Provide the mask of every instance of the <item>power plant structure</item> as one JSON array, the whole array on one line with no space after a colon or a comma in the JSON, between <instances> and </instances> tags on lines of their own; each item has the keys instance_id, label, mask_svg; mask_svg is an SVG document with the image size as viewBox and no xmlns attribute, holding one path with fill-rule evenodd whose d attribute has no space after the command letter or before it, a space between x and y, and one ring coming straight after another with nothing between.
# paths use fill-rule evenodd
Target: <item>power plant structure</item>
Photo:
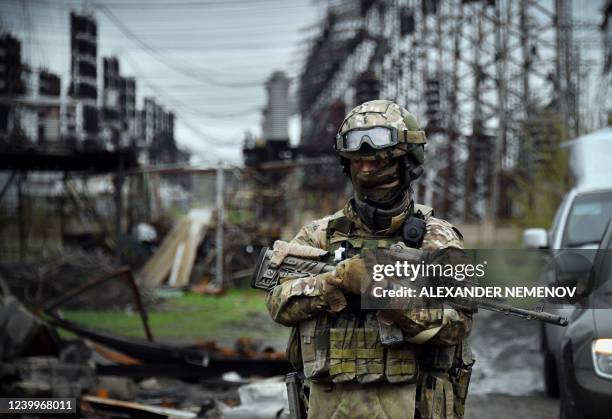
<instances>
[{"instance_id":1,"label":"power plant structure","mask_svg":"<svg viewBox=\"0 0 612 419\"><path fill-rule=\"evenodd\" d=\"M363 101L380 98L396 101L416 115L428 135L426 176L417 183L415 192L419 200L434 206L442 217L469 221L487 218L510 218L522 210L513 203L512 193L518 188L517 182L528 182L540 163L547 161L549 150L558 148L559 142L608 124L612 110L610 88L612 84L610 40L612 4L602 0L597 22L580 16L570 0L535 1L485 0L478 1L456 0L361 0L357 1L329 1L324 20L307 42L307 53L299 79L299 110L302 120L301 150L331 150L330 146L336 129L346 111Z\"/></svg>"}]
</instances>

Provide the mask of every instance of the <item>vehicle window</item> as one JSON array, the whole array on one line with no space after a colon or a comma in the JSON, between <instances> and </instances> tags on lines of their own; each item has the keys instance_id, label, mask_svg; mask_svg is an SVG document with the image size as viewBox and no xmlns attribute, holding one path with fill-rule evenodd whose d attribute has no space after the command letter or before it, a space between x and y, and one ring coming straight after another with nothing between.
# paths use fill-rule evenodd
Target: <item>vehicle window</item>
<instances>
[{"instance_id":1,"label":"vehicle window","mask_svg":"<svg viewBox=\"0 0 612 419\"><path fill-rule=\"evenodd\" d=\"M563 239L562 247L567 248L599 243L601 239L608 222L612 216L612 192L606 192L604 193L596 193L577 196L574 201L568 217Z\"/></svg>"}]
</instances>

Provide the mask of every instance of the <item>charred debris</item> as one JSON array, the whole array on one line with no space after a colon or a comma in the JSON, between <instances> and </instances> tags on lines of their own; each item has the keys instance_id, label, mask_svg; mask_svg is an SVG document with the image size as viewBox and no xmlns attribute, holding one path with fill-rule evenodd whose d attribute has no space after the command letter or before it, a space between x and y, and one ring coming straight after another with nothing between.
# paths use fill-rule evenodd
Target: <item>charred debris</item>
<instances>
[{"instance_id":1,"label":"charred debris","mask_svg":"<svg viewBox=\"0 0 612 419\"><path fill-rule=\"evenodd\" d=\"M71 288L60 288L41 277L38 285L49 289L41 292L33 284L33 274L25 270L13 271L9 280L0 279L0 394L24 397L76 397L79 402L79 415L87 417L251 417L248 412L264 412L264 417L274 417L284 410L284 382L279 378L291 369L283 354L268 348L259 349L252 340L245 338L237 340L235 348L222 348L212 340L182 345L158 342L149 326L146 308L156 297L148 291L143 293L130 268L100 264L99 258L80 254L36 268L51 278L70 272L84 273L87 262L92 262L102 272L90 280L75 282L65 281ZM85 307L90 305L94 307L107 304L132 307L139 314L146 339L121 336L99 330L65 319L60 312L63 307ZM28 308L12 291L12 287L23 297L29 296ZM43 292L50 297L43 301L35 298ZM9 277L5 266L1 276ZM70 338L59 330L70 332Z\"/></svg>"}]
</instances>

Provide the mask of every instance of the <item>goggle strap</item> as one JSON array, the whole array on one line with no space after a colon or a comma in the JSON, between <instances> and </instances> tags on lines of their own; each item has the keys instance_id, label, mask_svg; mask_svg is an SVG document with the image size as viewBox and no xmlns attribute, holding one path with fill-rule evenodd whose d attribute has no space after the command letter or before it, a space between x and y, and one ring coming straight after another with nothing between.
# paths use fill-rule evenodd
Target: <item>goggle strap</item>
<instances>
[{"instance_id":1,"label":"goggle strap","mask_svg":"<svg viewBox=\"0 0 612 419\"><path fill-rule=\"evenodd\" d=\"M426 136L424 131L414 131L402 130L401 133L401 137L402 141L408 143L425 144L426 142Z\"/></svg>"}]
</instances>

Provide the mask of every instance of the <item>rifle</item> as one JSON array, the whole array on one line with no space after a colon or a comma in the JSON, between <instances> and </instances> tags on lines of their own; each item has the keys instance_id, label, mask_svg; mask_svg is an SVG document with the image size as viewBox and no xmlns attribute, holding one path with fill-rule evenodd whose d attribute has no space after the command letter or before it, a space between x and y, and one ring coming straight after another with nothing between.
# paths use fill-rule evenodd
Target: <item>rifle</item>
<instances>
[{"instance_id":1,"label":"rifle","mask_svg":"<svg viewBox=\"0 0 612 419\"><path fill-rule=\"evenodd\" d=\"M269 291L281 282L283 278L289 277L294 278L305 277L333 271L336 265L322 261L288 255L278 267L269 261L273 254L272 250L266 247L261 250L251 281L251 287ZM475 312L479 309L498 312L519 317L528 320L536 320L560 326L567 326L568 322L567 318L543 311L541 305L535 310L531 310L515 307L507 303L504 299L498 298L458 297L441 299L451 307ZM408 249L410 255L405 255L400 251L387 252L390 256L415 262L414 257L415 249ZM470 287L478 285L468 281L453 281L452 287ZM431 283L427 285L449 286L448 282L443 281L436 284ZM415 286L423 286L417 284Z\"/></svg>"}]
</instances>

